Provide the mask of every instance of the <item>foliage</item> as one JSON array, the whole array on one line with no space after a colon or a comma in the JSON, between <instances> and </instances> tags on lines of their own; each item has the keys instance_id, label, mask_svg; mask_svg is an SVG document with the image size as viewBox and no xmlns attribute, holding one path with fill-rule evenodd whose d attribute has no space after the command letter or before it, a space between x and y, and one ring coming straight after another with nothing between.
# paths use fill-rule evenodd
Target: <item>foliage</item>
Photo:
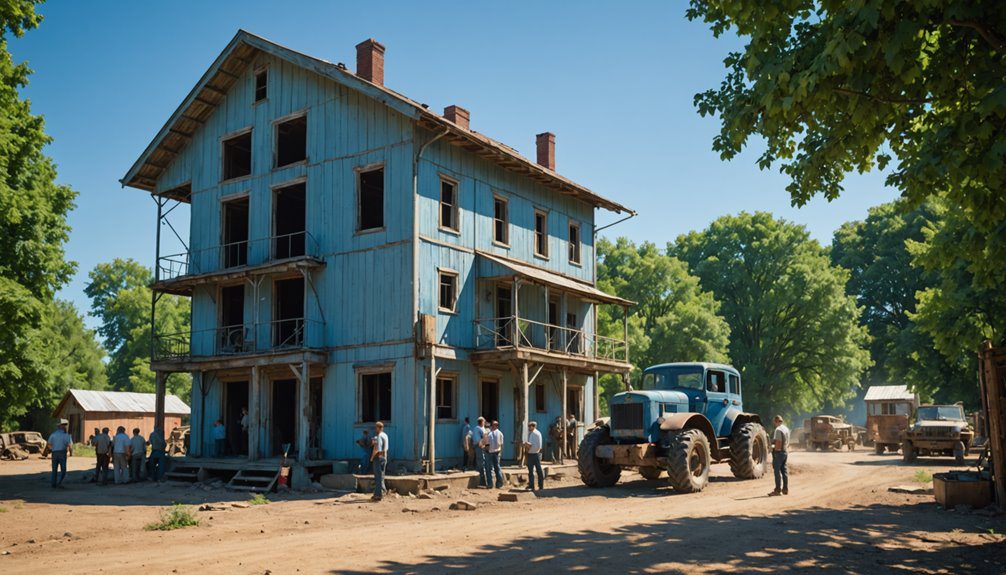
<instances>
[{"instance_id":1,"label":"foliage","mask_svg":"<svg viewBox=\"0 0 1006 575\"><path fill-rule=\"evenodd\" d=\"M938 275L913 264L908 245L924 241L924 229L937 223L937 214L930 202L912 210L904 200L873 207L865 220L845 223L835 234L831 252L832 262L848 270L850 274L847 290L863 309L862 321L871 334L871 354L875 364L867 379L878 384L907 382L925 400L935 399L941 402L965 401L972 407L976 406L978 398L974 375L975 361L973 354L943 355L936 349L933 337L916 322L916 293L938 286Z\"/></svg>"},{"instance_id":2,"label":"foliage","mask_svg":"<svg viewBox=\"0 0 1006 575\"><path fill-rule=\"evenodd\" d=\"M70 230L65 217L73 207L75 192L67 186L56 184L56 167L42 151L51 139L45 134L43 117L32 115L29 101L19 98L19 90L26 85L30 71L25 63L15 64L7 48L8 33L18 37L37 26L41 18L34 10L35 1L7 0L0 4L0 427L10 427L30 409L41 407L50 393L52 372L47 362L46 351L39 346L39 329L48 305L56 292L67 282L73 273L75 265L65 260L64 247Z\"/></svg>"},{"instance_id":3,"label":"foliage","mask_svg":"<svg viewBox=\"0 0 1006 575\"><path fill-rule=\"evenodd\" d=\"M614 243L602 237L597 243L599 288L639 304L629 309L629 340L632 362L639 367L675 361L699 361L726 362L730 331L726 322L718 313L719 305L710 293L702 290L696 277L690 275L684 262L660 252L654 244L646 242L637 246L626 238L618 238ZM611 306L600 306L598 318L599 334L622 338L624 330L621 310ZM622 382L614 375L602 379L604 405L611 396L622 389Z\"/></svg>"},{"instance_id":4,"label":"foliage","mask_svg":"<svg viewBox=\"0 0 1006 575\"><path fill-rule=\"evenodd\" d=\"M249 499L248 503L252 505L263 505L268 504L271 502L264 493L256 493Z\"/></svg>"},{"instance_id":5,"label":"foliage","mask_svg":"<svg viewBox=\"0 0 1006 575\"><path fill-rule=\"evenodd\" d=\"M144 529L148 531L164 531L177 529L192 526L198 526L200 522L194 515L191 509L179 503L176 503L171 506L161 511L159 521L145 526Z\"/></svg>"},{"instance_id":6,"label":"foliage","mask_svg":"<svg viewBox=\"0 0 1006 575\"><path fill-rule=\"evenodd\" d=\"M78 442L73 445L72 450L72 455L75 457L85 457L90 458L95 457L96 451L94 447L90 445Z\"/></svg>"},{"instance_id":7,"label":"foliage","mask_svg":"<svg viewBox=\"0 0 1006 575\"><path fill-rule=\"evenodd\" d=\"M761 212L720 217L705 230L684 235L668 246L668 253L688 263L690 272L699 277L702 288L712 292L721 304L720 311L731 327L730 357L743 374L745 407L759 412L801 413L814 411L826 404L838 404L856 394L859 377L870 365L867 330L858 325L859 311L853 298L844 294L849 272L831 265L824 249L810 237L805 228Z\"/></svg>"},{"instance_id":8,"label":"foliage","mask_svg":"<svg viewBox=\"0 0 1006 575\"><path fill-rule=\"evenodd\" d=\"M914 481L920 483L931 483L933 480L933 476L925 470L917 470L914 475L913 478Z\"/></svg>"}]
</instances>

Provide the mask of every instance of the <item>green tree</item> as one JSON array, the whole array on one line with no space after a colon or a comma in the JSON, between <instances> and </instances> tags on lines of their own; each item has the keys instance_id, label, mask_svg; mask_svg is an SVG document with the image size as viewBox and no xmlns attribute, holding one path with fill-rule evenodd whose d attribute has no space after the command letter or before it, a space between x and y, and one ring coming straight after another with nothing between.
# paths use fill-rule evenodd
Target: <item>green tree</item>
<instances>
[{"instance_id":1,"label":"green tree","mask_svg":"<svg viewBox=\"0 0 1006 575\"><path fill-rule=\"evenodd\" d=\"M654 244L646 242L637 246L624 236L613 242L603 238L597 242L598 266L598 287L639 304L630 309L629 324L629 339L632 362L640 368L659 363L682 361L727 362L730 331L726 321L718 314L719 305L711 293L703 291L697 278L690 275L684 262L660 252ZM598 318L598 330L603 335L622 337L624 331L622 311L611 306L601 306ZM609 376L602 379L602 398L607 406L607 399L622 389L620 378Z\"/></svg>"},{"instance_id":2,"label":"green tree","mask_svg":"<svg viewBox=\"0 0 1006 575\"><path fill-rule=\"evenodd\" d=\"M684 235L668 246L668 253L688 263L690 272L698 276L703 288L714 294L731 329L730 357L743 374L745 407L764 413L779 411L791 414L814 411L827 404L839 404L856 394L860 376L870 365L867 331L858 323L860 313L853 298L844 293L849 272L831 265L825 250L811 238L805 228L760 212L720 217L705 230Z\"/></svg>"},{"instance_id":3,"label":"green tree","mask_svg":"<svg viewBox=\"0 0 1006 575\"><path fill-rule=\"evenodd\" d=\"M43 117L32 115L29 102L20 98L19 90L26 85L31 72L25 63L15 64L8 50L7 39L9 34L18 37L39 24L41 17L34 12L35 1L8 0L0 3L0 427L10 427L30 409L40 407L47 400L53 374L46 362L45 350L37 345L43 317L55 294L73 274L75 265L65 260L64 246L70 230L65 217L73 207L75 193L68 186L56 184L56 167L42 151L51 138L45 134Z\"/></svg>"},{"instance_id":4,"label":"green tree","mask_svg":"<svg viewBox=\"0 0 1006 575\"><path fill-rule=\"evenodd\" d=\"M949 357L937 351L932 336L916 323L916 294L937 286L939 279L937 275L913 264L913 258L907 245L925 241L924 229L937 223L936 213L930 203L911 210L903 199L872 208L865 220L846 223L835 233L831 251L832 262L851 272L846 292L856 297L863 311L862 322L871 334L871 355L875 363L866 380L879 384L907 383L924 398L945 401L963 400L973 407L978 401L974 375L974 354L959 354L955 357Z\"/></svg>"}]
</instances>

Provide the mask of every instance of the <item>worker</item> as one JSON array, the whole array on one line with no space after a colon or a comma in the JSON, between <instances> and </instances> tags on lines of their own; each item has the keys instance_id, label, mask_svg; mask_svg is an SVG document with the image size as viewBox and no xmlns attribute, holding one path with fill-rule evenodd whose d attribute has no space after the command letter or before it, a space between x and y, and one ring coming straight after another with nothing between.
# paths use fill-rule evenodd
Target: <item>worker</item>
<instances>
[{"instance_id":1,"label":"worker","mask_svg":"<svg viewBox=\"0 0 1006 575\"><path fill-rule=\"evenodd\" d=\"M130 440L127 434L124 426L118 426L116 434L113 439L113 450L114 484L123 484L128 483L129 452Z\"/></svg>"},{"instance_id":2,"label":"worker","mask_svg":"<svg viewBox=\"0 0 1006 575\"><path fill-rule=\"evenodd\" d=\"M51 484L52 488L63 488L62 483L66 475L67 467L67 459L68 455L72 454L72 438L67 431L68 421L65 419L60 419L57 429L52 433L48 439L48 446L51 451Z\"/></svg>"},{"instance_id":3,"label":"worker","mask_svg":"<svg viewBox=\"0 0 1006 575\"><path fill-rule=\"evenodd\" d=\"M141 434L139 428L133 428L133 435L130 439L129 450L129 470L130 482L136 483L144 479L143 469L146 452L146 440Z\"/></svg>"},{"instance_id":4,"label":"worker","mask_svg":"<svg viewBox=\"0 0 1006 575\"><path fill-rule=\"evenodd\" d=\"M488 445L487 447L488 451L489 463L495 476L495 487L500 490L503 486L503 480L501 470L501 456L504 443L504 436L499 427L498 421L494 420L491 425L491 429L486 437ZM491 483L492 477L487 477L487 482Z\"/></svg>"},{"instance_id":5,"label":"worker","mask_svg":"<svg viewBox=\"0 0 1006 575\"><path fill-rule=\"evenodd\" d=\"M528 489L534 492L534 472L537 471L538 481L538 489L542 491L544 482L543 469L541 463L541 454L543 441L542 434L538 430L536 421L530 421L528 425L528 440L525 444L525 449L527 454L528 484Z\"/></svg>"},{"instance_id":6,"label":"worker","mask_svg":"<svg viewBox=\"0 0 1006 575\"><path fill-rule=\"evenodd\" d=\"M574 414L570 413L566 422L566 442L566 456L576 460L577 442L577 421Z\"/></svg>"},{"instance_id":7,"label":"worker","mask_svg":"<svg viewBox=\"0 0 1006 575\"><path fill-rule=\"evenodd\" d=\"M775 430L773 436L772 461L775 481L775 489L768 496L788 495L788 470L787 463L790 438L790 430L784 423L781 415L776 415L773 419Z\"/></svg>"},{"instance_id":8,"label":"worker","mask_svg":"<svg viewBox=\"0 0 1006 575\"><path fill-rule=\"evenodd\" d=\"M471 457L471 427L469 418L465 416L461 429L461 441L463 453L462 470L468 470Z\"/></svg>"},{"instance_id":9,"label":"worker","mask_svg":"<svg viewBox=\"0 0 1006 575\"><path fill-rule=\"evenodd\" d=\"M361 448L363 452L359 464L358 474L366 474L370 473L371 465L371 457L373 450L373 438L370 437L368 430L364 429L360 438L356 442Z\"/></svg>"},{"instance_id":10,"label":"worker","mask_svg":"<svg viewBox=\"0 0 1006 575\"><path fill-rule=\"evenodd\" d=\"M247 407L242 407L241 412L240 424L241 430L241 437L240 454L247 454L248 446L249 420L249 413Z\"/></svg>"},{"instance_id":11,"label":"worker","mask_svg":"<svg viewBox=\"0 0 1006 575\"><path fill-rule=\"evenodd\" d=\"M487 445L485 422L485 418L480 416L477 420L476 425L470 429L470 438L469 443L473 451L476 469L479 473L479 488L485 488L489 487L490 482L487 464L487 454L484 447Z\"/></svg>"},{"instance_id":12,"label":"worker","mask_svg":"<svg viewBox=\"0 0 1006 575\"><path fill-rule=\"evenodd\" d=\"M388 436L383 432L384 426L383 422L379 421L375 423L375 433L373 443L373 449L371 459L374 469L374 481L375 485L374 490L373 501L380 501L387 490L384 479L386 469L389 444Z\"/></svg>"},{"instance_id":13,"label":"worker","mask_svg":"<svg viewBox=\"0 0 1006 575\"><path fill-rule=\"evenodd\" d=\"M163 478L166 468L166 450L167 444L161 427L155 427L148 439L151 449L150 460L151 464L150 471L150 475L153 481L160 482Z\"/></svg>"},{"instance_id":14,"label":"worker","mask_svg":"<svg viewBox=\"0 0 1006 575\"><path fill-rule=\"evenodd\" d=\"M225 455L226 441L226 428L224 425L222 420L219 419L215 421L212 431L212 436L214 440L214 453L215 457L222 457Z\"/></svg>"},{"instance_id":15,"label":"worker","mask_svg":"<svg viewBox=\"0 0 1006 575\"><path fill-rule=\"evenodd\" d=\"M556 417L549 429L549 434L551 439L552 457L552 462L560 464L564 462L563 441L565 430L564 424L561 415Z\"/></svg>"},{"instance_id":16,"label":"worker","mask_svg":"<svg viewBox=\"0 0 1006 575\"><path fill-rule=\"evenodd\" d=\"M96 455L96 463L95 480L100 485L106 485L109 464L112 453L112 440L109 434L109 428L105 427L100 432L96 434L92 441L92 446L94 447Z\"/></svg>"}]
</instances>

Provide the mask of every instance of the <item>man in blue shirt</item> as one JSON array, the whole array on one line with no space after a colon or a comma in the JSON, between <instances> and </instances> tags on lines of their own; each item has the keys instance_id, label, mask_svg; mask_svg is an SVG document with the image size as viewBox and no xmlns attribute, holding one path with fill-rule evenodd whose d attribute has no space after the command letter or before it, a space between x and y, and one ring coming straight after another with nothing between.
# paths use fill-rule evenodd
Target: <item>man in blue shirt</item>
<instances>
[{"instance_id":1,"label":"man in blue shirt","mask_svg":"<svg viewBox=\"0 0 1006 575\"><path fill-rule=\"evenodd\" d=\"M150 473L153 480L158 482L162 480L165 472L166 462L166 450L167 444L163 432L160 427L156 427L148 438L151 448L151 452L150 459L151 463L150 468Z\"/></svg>"},{"instance_id":2,"label":"man in blue shirt","mask_svg":"<svg viewBox=\"0 0 1006 575\"><path fill-rule=\"evenodd\" d=\"M465 416L464 421L461 427L461 441L463 452L462 470L467 470L469 467L472 453L471 448L471 427L469 418Z\"/></svg>"},{"instance_id":3,"label":"man in blue shirt","mask_svg":"<svg viewBox=\"0 0 1006 575\"><path fill-rule=\"evenodd\" d=\"M364 429L361 437L355 442L361 447L362 451L358 472L360 474L365 474L370 473L372 453L373 453L373 440L369 435L368 430Z\"/></svg>"},{"instance_id":4,"label":"man in blue shirt","mask_svg":"<svg viewBox=\"0 0 1006 575\"><path fill-rule=\"evenodd\" d=\"M491 429L487 436L488 442L488 455L490 464L495 475L495 487L500 490L503 486L503 480L501 470L501 456L504 440L504 436L502 432L499 428L499 422L494 420L491 425ZM492 477L486 478L491 482Z\"/></svg>"},{"instance_id":5,"label":"man in blue shirt","mask_svg":"<svg viewBox=\"0 0 1006 575\"><path fill-rule=\"evenodd\" d=\"M62 483L66 475L67 457L72 451L72 439L66 429L69 422L65 419L61 419L57 428L48 439L48 445L51 451L51 484L52 488L63 488Z\"/></svg>"},{"instance_id":6,"label":"man in blue shirt","mask_svg":"<svg viewBox=\"0 0 1006 575\"><path fill-rule=\"evenodd\" d=\"M478 417L476 426L471 429L470 436L470 444L475 456L475 466L479 473L479 487L487 487L489 484L489 472L487 468L487 463L486 452L484 449L486 430L484 426L485 422L484 417Z\"/></svg>"},{"instance_id":7,"label":"man in blue shirt","mask_svg":"<svg viewBox=\"0 0 1006 575\"><path fill-rule=\"evenodd\" d=\"M389 443L388 437L383 430L384 426L383 422L378 421L375 425L375 432L372 457L371 458L374 468L374 478L375 486L372 501L380 501L387 490L384 481Z\"/></svg>"},{"instance_id":8,"label":"man in blue shirt","mask_svg":"<svg viewBox=\"0 0 1006 575\"><path fill-rule=\"evenodd\" d=\"M215 448L214 453L215 457L223 457L225 453L226 443L226 428L223 423L223 421L219 419L215 421L212 433Z\"/></svg>"}]
</instances>

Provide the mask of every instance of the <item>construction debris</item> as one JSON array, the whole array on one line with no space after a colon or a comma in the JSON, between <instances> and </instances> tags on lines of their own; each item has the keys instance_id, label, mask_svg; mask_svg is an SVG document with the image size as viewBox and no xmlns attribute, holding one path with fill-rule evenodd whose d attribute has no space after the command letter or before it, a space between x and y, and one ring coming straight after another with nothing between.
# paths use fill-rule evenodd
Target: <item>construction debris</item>
<instances>
[{"instance_id":1,"label":"construction debris","mask_svg":"<svg viewBox=\"0 0 1006 575\"><path fill-rule=\"evenodd\" d=\"M19 461L29 459L29 453L18 445L12 445L12 446L3 448L0 452L0 459L5 460Z\"/></svg>"},{"instance_id":2,"label":"construction debris","mask_svg":"<svg viewBox=\"0 0 1006 575\"><path fill-rule=\"evenodd\" d=\"M459 500L450 505L449 509L454 510L462 510L471 511L476 509L478 507L474 504L463 500Z\"/></svg>"},{"instance_id":3,"label":"construction debris","mask_svg":"<svg viewBox=\"0 0 1006 575\"><path fill-rule=\"evenodd\" d=\"M927 484L901 485L889 487L887 491L894 493L900 493L920 495L933 495L934 491L931 483Z\"/></svg>"},{"instance_id":4,"label":"construction debris","mask_svg":"<svg viewBox=\"0 0 1006 575\"><path fill-rule=\"evenodd\" d=\"M537 497L533 491L511 491L498 494L497 500L503 502L518 502L535 500Z\"/></svg>"}]
</instances>

